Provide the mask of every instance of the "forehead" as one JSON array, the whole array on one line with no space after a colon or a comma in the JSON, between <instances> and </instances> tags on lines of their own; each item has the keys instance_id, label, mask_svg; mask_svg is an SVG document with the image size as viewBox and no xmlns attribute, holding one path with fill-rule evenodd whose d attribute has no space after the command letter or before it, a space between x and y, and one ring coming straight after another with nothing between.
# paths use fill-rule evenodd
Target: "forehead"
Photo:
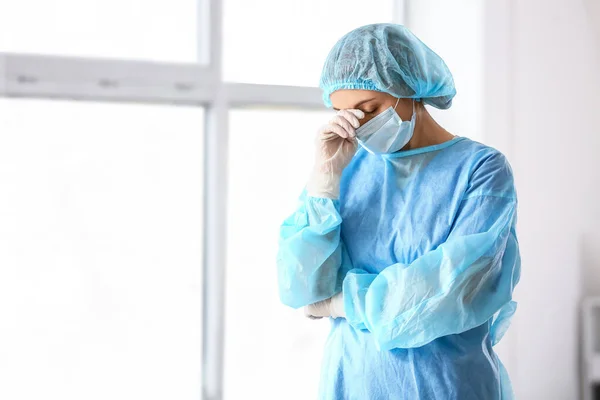
<instances>
[{"instance_id":1,"label":"forehead","mask_svg":"<svg viewBox=\"0 0 600 400\"><path fill-rule=\"evenodd\" d=\"M379 100L386 100L391 96L386 93L376 91L364 90L359 90L343 89L333 92L330 96L331 102L334 108L343 109L353 108L360 103L370 99Z\"/></svg>"}]
</instances>

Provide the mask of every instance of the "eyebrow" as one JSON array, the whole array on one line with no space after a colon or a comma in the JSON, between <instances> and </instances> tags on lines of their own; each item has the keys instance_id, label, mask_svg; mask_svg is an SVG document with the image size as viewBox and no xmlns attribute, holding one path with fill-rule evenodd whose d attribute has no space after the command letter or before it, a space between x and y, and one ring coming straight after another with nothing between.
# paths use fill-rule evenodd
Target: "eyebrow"
<instances>
[{"instance_id":1,"label":"eyebrow","mask_svg":"<svg viewBox=\"0 0 600 400\"><path fill-rule=\"evenodd\" d=\"M375 100L375 98L371 98L369 99L368 99L361 101L357 104L352 107L352 109L356 109L357 108L365 103L369 102L370 101ZM334 107L333 109L337 111L339 111L340 110Z\"/></svg>"}]
</instances>

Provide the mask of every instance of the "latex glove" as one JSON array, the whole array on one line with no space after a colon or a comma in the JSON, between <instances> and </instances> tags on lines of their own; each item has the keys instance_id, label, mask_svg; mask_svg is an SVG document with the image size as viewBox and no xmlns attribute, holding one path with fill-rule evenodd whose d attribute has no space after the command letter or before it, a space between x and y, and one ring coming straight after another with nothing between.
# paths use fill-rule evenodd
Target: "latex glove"
<instances>
[{"instance_id":1,"label":"latex glove","mask_svg":"<svg viewBox=\"0 0 600 400\"><path fill-rule=\"evenodd\" d=\"M360 125L359 119L364 118L364 114L361 110L351 109L338 111L335 117L319 130L316 139L316 149L315 164L306 188L309 196L335 199L339 197L339 188L342 171L348 166L357 149L357 144L355 131Z\"/></svg>"},{"instance_id":2,"label":"latex glove","mask_svg":"<svg viewBox=\"0 0 600 400\"><path fill-rule=\"evenodd\" d=\"M343 292L341 292L330 298L304 307L304 313L306 317L313 319L319 319L325 317L340 318L345 318L346 316L344 309Z\"/></svg>"}]
</instances>

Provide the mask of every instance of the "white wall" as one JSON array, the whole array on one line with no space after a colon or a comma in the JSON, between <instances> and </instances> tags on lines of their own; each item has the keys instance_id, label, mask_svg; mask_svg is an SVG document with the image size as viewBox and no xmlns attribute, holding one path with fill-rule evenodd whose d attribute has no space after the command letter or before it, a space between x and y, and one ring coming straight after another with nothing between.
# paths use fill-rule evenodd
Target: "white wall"
<instances>
[{"instance_id":1,"label":"white wall","mask_svg":"<svg viewBox=\"0 0 600 400\"><path fill-rule=\"evenodd\" d=\"M600 125L597 120L600 103L600 0L583 0L583 6L584 20L591 26L584 34L591 36L595 52L592 52L589 45L582 50L586 53L581 67L586 69L586 73L582 77L581 81L589 79L585 93L591 100L586 103L586 125L583 131L587 154L586 172L582 187L583 205L582 211L583 225L583 242L582 246L584 267L584 294L600 296L600 229L598 229L598 221L600 221L600 189L595 188L600 181L600 162L598 157L600 153ZM584 41L583 47L591 41Z\"/></svg>"},{"instance_id":2,"label":"white wall","mask_svg":"<svg viewBox=\"0 0 600 400\"><path fill-rule=\"evenodd\" d=\"M511 374L518 399L578 399L578 305L583 293L600 293L600 274L597 267L600 257L600 232L597 227L600 190L595 188L599 180L599 131L596 116L600 102L598 98L600 66L596 55L598 44L585 1L561 0L520 0L503 3L490 1L484 14L486 27L484 71L486 117L484 125L489 133L487 142L498 142L509 157L515 172L519 197L519 236L523 261L523 275L517 296L520 303L512 334L512 357Z\"/></svg>"},{"instance_id":3,"label":"white wall","mask_svg":"<svg viewBox=\"0 0 600 400\"><path fill-rule=\"evenodd\" d=\"M455 76L458 92L453 109L435 115L451 132L476 138L501 150L507 155L514 169L520 202L518 231L523 261L522 279L516 294L520 306L512 326L498 350L512 378L517 398L530 400L545 399L569 400L578 398L578 306L583 294L600 294L600 130L597 119L600 114L600 65L597 54L600 49L600 0L509 0L505 1L461 0L414 0L409 2L408 23L418 36L445 59Z\"/></svg>"}]
</instances>

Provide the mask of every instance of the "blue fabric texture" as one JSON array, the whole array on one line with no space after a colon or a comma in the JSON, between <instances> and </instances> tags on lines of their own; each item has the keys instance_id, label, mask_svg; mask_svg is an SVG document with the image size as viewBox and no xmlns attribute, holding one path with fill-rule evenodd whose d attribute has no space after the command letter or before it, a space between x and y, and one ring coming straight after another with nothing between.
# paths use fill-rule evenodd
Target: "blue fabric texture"
<instances>
[{"instance_id":1,"label":"blue fabric texture","mask_svg":"<svg viewBox=\"0 0 600 400\"><path fill-rule=\"evenodd\" d=\"M515 230L517 201L511 168L503 155L494 149L465 138L456 138L443 144L385 155L376 155L360 149L342 176L340 201L301 195L298 210L283 223L280 233L280 245L277 262L280 297L284 304L297 308L328 298L343 290L346 318L332 319L332 328L325 347L319 399L329 400L356 399L508 400L513 398L509 377L492 347L501 339L516 308L511 295L520 277L520 254Z\"/></svg>"},{"instance_id":2,"label":"blue fabric texture","mask_svg":"<svg viewBox=\"0 0 600 400\"><path fill-rule=\"evenodd\" d=\"M449 109L456 91L452 75L443 60L422 42L407 28L401 25L386 23L368 25L355 29L341 38L334 46L328 55L323 68L319 85L323 92L323 101L327 107L332 107L330 95L338 89L358 89L384 92L399 98L422 99L425 103L441 109Z\"/></svg>"}]
</instances>

